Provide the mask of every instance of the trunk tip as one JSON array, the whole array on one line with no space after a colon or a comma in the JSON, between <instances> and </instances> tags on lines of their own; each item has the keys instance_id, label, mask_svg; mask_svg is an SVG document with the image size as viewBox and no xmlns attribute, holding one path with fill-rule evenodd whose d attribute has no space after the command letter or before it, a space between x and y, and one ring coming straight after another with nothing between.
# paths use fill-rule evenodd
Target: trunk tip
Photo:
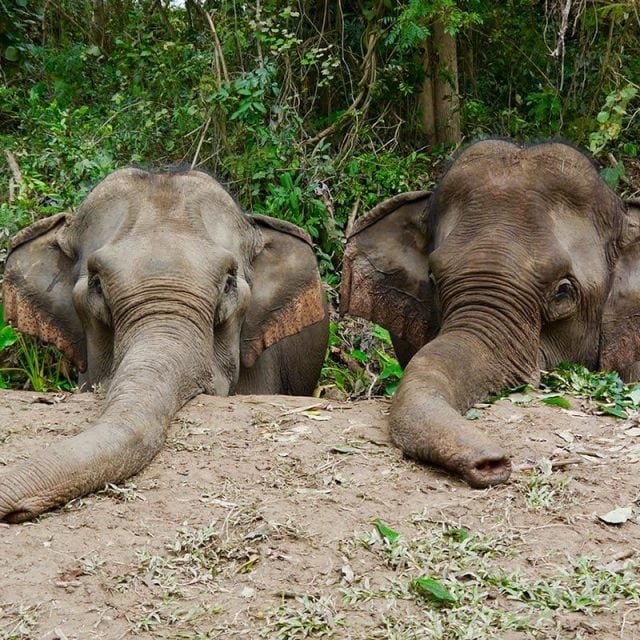
<instances>
[{"instance_id":1,"label":"trunk tip","mask_svg":"<svg viewBox=\"0 0 640 640\"><path fill-rule=\"evenodd\" d=\"M505 456L487 457L481 458L464 470L462 475L469 485L474 488L484 488L506 482L510 477L512 470L512 464L510 459Z\"/></svg>"}]
</instances>

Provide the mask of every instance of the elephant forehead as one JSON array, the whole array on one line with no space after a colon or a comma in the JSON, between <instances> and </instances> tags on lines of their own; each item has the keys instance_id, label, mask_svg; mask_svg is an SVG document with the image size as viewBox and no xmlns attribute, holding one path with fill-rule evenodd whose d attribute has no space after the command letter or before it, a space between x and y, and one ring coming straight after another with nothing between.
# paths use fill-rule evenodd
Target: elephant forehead
<instances>
[{"instance_id":1,"label":"elephant forehead","mask_svg":"<svg viewBox=\"0 0 640 640\"><path fill-rule=\"evenodd\" d=\"M504 140L488 140L475 143L463 150L447 172L454 174L459 172L472 173L489 178L500 174L511 175L542 181L550 174L560 176L566 179L573 179L584 184L599 181L599 175L595 166L589 158L576 148L561 142L545 142L524 147Z\"/></svg>"},{"instance_id":2,"label":"elephant forehead","mask_svg":"<svg viewBox=\"0 0 640 640\"><path fill-rule=\"evenodd\" d=\"M607 240L589 218L575 214L570 211L564 211L550 217L551 231L551 240L571 256L571 269L576 278L585 286L604 286L608 278L609 271L607 253Z\"/></svg>"},{"instance_id":3,"label":"elephant forehead","mask_svg":"<svg viewBox=\"0 0 640 640\"><path fill-rule=\"evenodd\" d=\"M579 151L563 143L545 143L523 148L513 144L493 140L472 145L458 157L444 176L436 195L438 202L445 203L491 199L511 203L514 210L538 198L551 203L558 200L567 202L584 215L593 216L595 212L593 205L595 201L606 202L608 206L615 206L615 195L601 179L597 170L588 158Z\"/></svg>"},{"instance_id":4,"label":"elephant forehead","mask_svg":"<svg viewBox=\"0 0 640 640\"><path fill-rule=\"evenodd\" d=\"M222 226L237 227L248 226L241 211L233 199L215 179L199 171L171 174L158 174L136 170L121 170L108 177L93 190L82 205L76 217L75 224L79 232L87 231L94 236L100 233L108 235L120 232L127 234L137 230L174 224L182 228L191 228L199 233L209 230L213 235L219 235Z\"/></svg>"},{"instance_id":5,"label":"elephant forehead","mask_svg":"<svg viewBox=\"0 0 640 640\"><path fill-rule=\"evenodd\" d=\"M135 232L109 242L88 257L88 268L116 276L121 276L125 281L170 275L186 279L198 279L202 277L218 279L222 275L237 269L241 254L240 241L231 234L213 240L206 235L197 236L180 230L173 230L170 234L162 229L150 230L146 233Z\"/></svg>"}]
</instances>

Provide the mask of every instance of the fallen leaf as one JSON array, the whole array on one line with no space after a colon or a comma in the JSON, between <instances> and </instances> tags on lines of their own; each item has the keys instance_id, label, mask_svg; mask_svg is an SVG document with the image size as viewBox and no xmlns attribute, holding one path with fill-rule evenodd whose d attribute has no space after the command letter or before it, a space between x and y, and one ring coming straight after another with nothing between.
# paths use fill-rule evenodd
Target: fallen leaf
<instances>
[{"instance_id":1,"label":"fallen leaf","mask_svg":"<svg viewBox=\"0 0 640 640\"><path fill-rule=\"evenodd\" d=\"M508 400L514 404L527 404L533 401L533 397L528 395L519 393L516 393L508 396Z\"/></svg>"},{"instance_id":2,"label":"fallen leaf","mask_svg":"<svg viewBox=\"0 0 640 640\"><path fill-rule=\"evenodd\" d=\"M345 445L335 445L330 448L331 453L349 454L360 453L359 449Z\"/></svg>"},{"instance_id":3,"label":"fallen leaf","mask_svg":"<svg viewBox=\"0 0 640 640\"><path fill-rule=\"evenodd\" d=\"M301 414L313 420L320 421L326 421L331 420L331 416L323 414L319 411L315 410L311 410L307 411L303 411Z\"/></svg>"},{"instance_id":4,"label":"fallen leaf","mask_svg":"<svg viewBox=\"0 0 640 640\"><path fill-rule=\"evenodd\" d=\"M632 517L633 511L632 507L619 507L603 515L599 515L598 518L602 521L608 524L622 524L628 521Z\"/></svg>"},{"instance_id":5,"label":"fallen leaf","mask_svg":"<svg viewBox=\"0 0 640 640\"><path fill-rule=\"evenodd\" d=\"M564 409L570 409L571 405L569 401L561 394L548 395L550 396L541 397L541 401L545 404L553 406L558 406Z\"/></svg>"},{"instance_id":6,"label":"fallen leaf","mask_svg":"<svg viewBox=\"0 0 640 640\"><path fill-rule=\"evenodd\" d=\"M457 600L440 581L430 578L420 577L411 581L411 588L420 595L436 601L440 603L455 603Z\"/></svg>"},{"instance_id":7,"label":"fallen leaf","mask_svg":"<svg viewBox=\"0 0 640 640\"><path fill-rule=\"evenodd\" d=\"M640 386L637 385L628 392L627 397L630 398L634 405L636 405L640 404Z\"/></svg>"},{"instance_id":8,"label":"fallen leaf","mask_svg":"<svg viewBox=\"0 0 640 640\"><path fill-rule=\"evenodd\" d=\"M352 569L349 564L346 564L341 567L341 572L346 582L349 584L353 583L355 577Z\"/></svg>"},{"instance_id":9,"label":"fallen leaf","mask_svg":"<svg viewBox=\"0 0 640 640\"><path fill-rule=\"evenodd\" d=\"M400 534L389 527L380 519L376 518L373 522L382 538L393 544L398 538Z\"/></svg>"},{"instance_id":10,"label":"fallen leaf","mask_svg":"<svg viewBox=\"0 0 640 640\"><path fill-rule=\"evenodd\" d=\"M600 404L599 403L598 407L600 411L605 414L610 415L622 419L627 419L628 416L626 411L620 407L615 405L611 406Z\"/></svg>"}]
</instances>

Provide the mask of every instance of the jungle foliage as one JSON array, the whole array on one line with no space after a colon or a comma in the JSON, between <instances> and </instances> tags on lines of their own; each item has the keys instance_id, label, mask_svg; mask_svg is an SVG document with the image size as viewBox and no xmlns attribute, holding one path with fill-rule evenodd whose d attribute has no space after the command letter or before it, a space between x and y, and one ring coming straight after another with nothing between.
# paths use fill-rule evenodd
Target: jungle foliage
<instances>
[{"instance_id":1,"label":"jungle foliage","mask_svg":"<svg viewBox=\"0 0 640 640\"><path fill-rule=\"evenodd\" d=\"M96 182L117 167L184 164L206 168L225 182L243 206L255 212L282 217L304 227L315 240L321 270L332 296L336 297L344 233L355 218L386 197L404 190L431 188L448 154L462 141L493 134L528 139L561 135L588 149L604 164L606 180L631 192L624 166L639 155L640 14L635 0L504 0L361 0L357 2L293 0L183 0L0 0L0 144L4 153L0 171L0 228L3 253L10 235L33 220L77 205ZM425 125L425 104L460 122L445 140L435 138ZM424 96L438 83L449 90L441 101L429 102Z\"/></svg>"}]
</instances>

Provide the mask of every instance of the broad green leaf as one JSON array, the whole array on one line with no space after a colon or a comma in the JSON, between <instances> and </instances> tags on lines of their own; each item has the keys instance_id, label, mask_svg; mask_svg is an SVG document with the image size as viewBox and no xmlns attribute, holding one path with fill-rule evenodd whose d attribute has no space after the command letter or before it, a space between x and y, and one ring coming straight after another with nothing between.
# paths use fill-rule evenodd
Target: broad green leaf
<instances>
[{"instance_id":1,"label":"broad green leaf","mask_svg":"<svg viewBox=\"0 0 640 640\"><path fill-rule=\"evenodd\" d=\"M372 332L373 336L385 343L386 345L391 346L391 340L390 336L389 331L379 325L374 325Z\"/></svg>"},{"instance_id":2,"label":"broad green leaf","mask_svg":"<svg viewBox=\"0 0 640 640\"><path fill-rule=\"evenodd\" d=\"M378 377L382 380L393 376L401 378L403 374L403 370L397 362L393 361L386 365Z\"/></svg>"},{"instance_id":3,"label":"broad green leaf","mask_svg":"<svg viewBox=\"0 0 640 640\"><path fill-rule=\"evenodd\" d=\"M561 395L552 395L541 398L541 401L547 405L558 406L565 409L571 409L571 404L565 397Z\"/></svg>"},{"instance_id":4,"label":"broad green leaf","mask_svg":"<svg viewBox=\"0 0 640 640\"><path fill-rule=\"evenodd\" d=\"M617 405L613 406L608 406L600 404L598 407L603 413L617 417L625 420L628 416L625 410L618 406Z\"/></svg>"},{"instance_id":5,"label":"broad green leaf","mask_svg":"<svg viewBox=\"0 0 640 640\"><path fill-rule=\"evenodd\" d=\"M634 405L640 405L640 385L632 386L627 394L627 397L632 401Z\"/></svg>"},{"instance_id":6,"label":"broad green leaf","mask_svg":"<svg viewBox=\"0 0 640 640\"><path fill-rule=\"evenodd\" d=\"M376 518L373 522L382 538L386 540L392 544L396 542L400 534L392 529L385 523L380 519Z\"/></svg>"},{"instance_id":7,"label":"broad green leaf","mask_svg":"<svg viewBox=\"0 0 640 640\"><path fill-rule=\"evenodd\" d=\"M0 330L0 351L14 344L19 339L19 335L10 325L4 325Z\"/></svg>"},{"instance_id":8,"label":"broad green leaf","mask_svg":"<svg viewBox=\"0 0 640 640\"><path fill-rule=\"evenodd\" d=\"M624 174L624 167L619 164L618 167L613 168L609 167L606 167L601 170L601 176L608 186L615 188Z\"/></svg>"},{"instance_id":9,"label":"broad green leaf","mask_svg":"<svg viewBox=\"0 0 640 640\"><path fill-rule=\"evenodd\" d=\"M455 603L457 600L440 581L432 578L421 577L412 580L411 587L417 594L440 603Z\"/></svg>"},{"instance_id":10,"label":"broad green leaf","mask_svg":"<svg viewBox=\"0 0 640 640\"><path fill-rule=\"evenodd\" d=\"M636 87L631 86L627 86L620 91L620 95L623 100L628 101L632 99L637 95L638 91Z\"/></svg>"},{"instance_id":11,"label":"broad green leaf","mask_svg":"<svg viewBox=\"0 0 640 640\"><path fill-rule=\"evenodd\" d=\"M399 381L394 381L389 383L385 386L384 391L386 396L393 396L395 393L400 383Z\"/></svg>"},{"instance_id":12,"label":"broad green leaf","mask_svg":"<svg viewBox=\"0 0 640 640\"><path fill-rule=\"evenodd\" d=\"M359 362L364 363L369 362L369 357L366 353L361 350L357 349L352 349L349 353L350 356Z\"/></svg>"}]
</instances>

